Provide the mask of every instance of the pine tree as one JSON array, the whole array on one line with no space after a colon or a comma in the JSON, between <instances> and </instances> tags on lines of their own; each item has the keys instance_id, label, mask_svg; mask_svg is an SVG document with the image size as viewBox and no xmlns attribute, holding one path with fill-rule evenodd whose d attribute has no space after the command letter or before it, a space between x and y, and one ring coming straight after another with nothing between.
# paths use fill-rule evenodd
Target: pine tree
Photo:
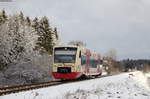
<instances>
[{"instance_id":1,"label":"pine tree","mask_svg":"<svg viewBox=\"0 0 150 99\"><path fill-rule=\"evenodd\" d=\"M52 30L50 27L49 22L47 18L48 17L43 17L40 21L38 33L39 37L38 38L37 44L38 50L39 48L41 52L42 52L46 51L47 53L52 54L53 45Z\"/></svg>"},{"instance_id":2,"label":"pine tree","mask_svg":"<svg viewBox=\"0 0 150 99\"><path fill-rule=\"evenodd\" d=\"M7 14L6 16L5 10L2 10L1 14L0 12L0 25L5 23L7 19Z\"/></svg>"},{"instance_id":3,"label":"pine tree","mask_svg":"<svg viewBox=\"0 0 150 99\"><path fill-rule=\"evenodd\" d=\"M29 17L26 17L26 22L28 26L31 26L31 21Z\"/></svg>"},{"instance_id":4,"label":"pine tree","mask_svg":"<svg viewBox=\"0 0 150 99\"><path fill-rule=\"evenodd\" d=\"M25 50L23 41L24 41L25 38L24 37L25 34L24 33L23 18L22 20L19 15L19 19L18 17L17 14L16 16L14 16L10 19L12 22L11 26L12 30L12 34L15 35L13 37L13 41L12 42L13 46L11 52L10 53L15 57L12 59L16 60L20 60L20 58L22 54ZM14 20L16 21L13 21Z\"/></svg>"},{"instance_id":5,"label":"pine tree","mask_svg":"<svg viewBox=\"0 0 150 99\"><path fill-rule=\"evenodd\" d=\"M25 23L24 22L24 16L22 12L20 12L19 17L21 24Z\"/></svg>"},{"instance_id":6,"label":"pine tree","mask_svg":"<svg viewBox=\"0 0 150 99\"><path fill-rule=\"evenodd\" d=\"M54 31L56 39L57 40L59 40L58 31L57 33L57 28L55 26Z\"/></svg>"},{"instance_id":7,"label":"pine tree","mask_svg":"<svg viewBox=\"0 0 150 99\"><path fill-rule=\"evenodd\" d=\"M34 28L37 33L39 33L39 22L37 17L35 17L32 23L32 27Z\"/></svg>"},{"instance_id":8,"label":"pine tree","mask_svg":"<svg viewBox=\"0 0 150 99\"><path fill-rule=\"evenodd\" d=\"M3 11L2 9L2 16L4 20L7 20L7 16L4 9Z\"/></svg>"}]
</instances>

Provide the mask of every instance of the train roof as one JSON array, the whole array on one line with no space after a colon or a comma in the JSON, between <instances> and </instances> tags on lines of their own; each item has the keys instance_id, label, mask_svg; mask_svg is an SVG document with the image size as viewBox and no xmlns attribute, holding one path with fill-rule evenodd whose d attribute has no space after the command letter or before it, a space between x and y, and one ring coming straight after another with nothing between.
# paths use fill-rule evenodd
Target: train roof
<instances>
[{"instance_id":1,"label":"train roof","mask_svg":"<svg viewBox=\"0 0 150 99\"><path fill-rule=\"evenodd\" d=\"M76 47L77 48L79 46L71 45L56 45L58 46L54 46L54 48L59 47Z\"/></svg>"}]
</instances>

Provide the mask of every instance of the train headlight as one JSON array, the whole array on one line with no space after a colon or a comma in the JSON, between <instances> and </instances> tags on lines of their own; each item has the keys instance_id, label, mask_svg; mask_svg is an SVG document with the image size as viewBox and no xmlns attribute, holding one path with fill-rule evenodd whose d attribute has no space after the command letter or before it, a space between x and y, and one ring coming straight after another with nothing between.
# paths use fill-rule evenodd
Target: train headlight
<instances>
[{"instance_id":1,"label":"train headlight","mask_svg":"<svg viewBox=\"0 0 150 99\"><path fill-rule=\"evenodd\" d=\"M53 72L57 72L57 67L54 67L53 65Z\"/></svg>"},{"instance_id":2,"label":"train headlight","mask_svg":"<svg viewBox=\"0 0 150 99\"><path fill-rule=\"evenodd\" d=\"M72 72L76 71L75 70L72 66L71 71Z\"/></svg>"}]
</instances>

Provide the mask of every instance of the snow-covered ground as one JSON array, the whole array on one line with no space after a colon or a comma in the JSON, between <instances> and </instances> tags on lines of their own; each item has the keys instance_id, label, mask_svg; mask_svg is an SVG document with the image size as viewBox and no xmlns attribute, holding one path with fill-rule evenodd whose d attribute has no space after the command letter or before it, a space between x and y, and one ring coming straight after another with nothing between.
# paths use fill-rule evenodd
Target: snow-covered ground
<instances>
[{"instance_id":1,"label":"snow-covered ground","mask_svg":"<svg viewBox=\"0 0 150 99\"><path fill-rule=\"evenodd\" d=\"M54 86L51 87L38 89L30 91L22 92L19 93L2 96L0 96L0 99L150 99L150 88L148 84L148 80L146 76L140 72L133 72L131 73L126 73L114 76L106 77L92 80L79 82Z\"/></svg>"}]
</instances>

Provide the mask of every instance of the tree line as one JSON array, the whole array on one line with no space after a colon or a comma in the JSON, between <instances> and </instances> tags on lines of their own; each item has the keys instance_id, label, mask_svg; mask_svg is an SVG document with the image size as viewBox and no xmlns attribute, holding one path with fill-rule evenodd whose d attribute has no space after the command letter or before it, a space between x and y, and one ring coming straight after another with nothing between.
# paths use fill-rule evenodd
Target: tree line
<instances>
[{"instance_id":1,"label":"tree line","mask_svg":"<svg viewBox=\"0 0 150 99\"><path fill-rule=\"evenodd\" d=\"M11 15L6 14L5 10L1 10L3 11L0 11L0 70L6 69L8 65L14 63L18 63L28 61L30 61L32 57L35 57L36 55L40 55L44 53L51 54L52 54L53 46L57 44L58 42L59 37L58 35L57 28L52 27L47 17L45 16L41 18L36 17L32 19L30 17L26 16L21 12L19 14Z\"/></svg>"},{"instance_id":2,"label":"tree line","mask_svg":"<svg viewBox=\"0 0 150 99\"><path fill-rule=\"evenodd\" d=\"M120 66L121 64L123 68L124 66L124 71L135 70L140 70L146 72L150 71L150 60L148 59L125 59L118 62L120 62Z\"/></svg>"},{"instance_id":3,"label":"tree line","mask_svg":"<svg viewBox=\"0 0 150 99\"><path fill-rule=\"evenodd\" d=\"M138 60L134 59L126 59L118 61L112 58L112 57L106 56L108 57L104 57L103 64L103 65L105 68L105 69L108 73L109 74L120 72L125 72L137 70L145 72L150 72L150 60L148 59L136 59Z\"/></svg>"},{"instance_id":4,"label":"tree line","mask_svg":"<svg viewBox=\"0 0 150 99\"><path fill-rule=\"evenodd\" d=\"M108 74L110 74L120 72L126 72L135 70L139 70L145 72L149 72L150 70L150 60L148 59L126 59L118 61L116 58L117 57L117 53L115 49L110 49L103 58L103 65Z\"/></svg>"}]
</instances>

